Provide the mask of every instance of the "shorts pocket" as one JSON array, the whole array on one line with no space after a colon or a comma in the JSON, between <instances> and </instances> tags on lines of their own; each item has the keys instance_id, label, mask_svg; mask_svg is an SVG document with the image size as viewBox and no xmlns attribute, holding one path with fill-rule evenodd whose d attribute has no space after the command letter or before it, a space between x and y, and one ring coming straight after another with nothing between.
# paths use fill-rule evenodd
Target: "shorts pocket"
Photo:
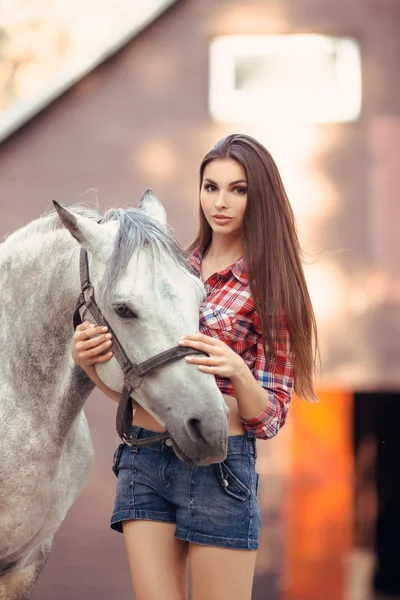
<instances>
[{"instance_id":1,"label":"shorts pocket","mask_svg":"<svg viewBox=\"0 0 400 600\"><path fill-rule=\"evenodd\" d=\"M249 497L251 493L249 489L227 466L224 461L216 465L219 482L226 494L240 501L245 501Z\"/></svg>"}]
</instances>

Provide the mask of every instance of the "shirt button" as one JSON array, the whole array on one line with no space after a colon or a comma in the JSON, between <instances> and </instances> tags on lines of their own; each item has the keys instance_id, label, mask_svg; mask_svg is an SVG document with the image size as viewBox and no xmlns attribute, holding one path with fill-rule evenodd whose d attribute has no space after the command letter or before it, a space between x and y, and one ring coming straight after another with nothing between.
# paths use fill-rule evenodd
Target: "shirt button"
<instances>
[{"instance_id":1,"label":"shirt button","mask_svg":"<svg viewBox=\"0 0 400 600\"><path fill-rule=\"evenodd\" d=\"M171 439L167 439L165 443L166 443L167 446L172 446L172 442Z\"/></svg>"}]
</instances>

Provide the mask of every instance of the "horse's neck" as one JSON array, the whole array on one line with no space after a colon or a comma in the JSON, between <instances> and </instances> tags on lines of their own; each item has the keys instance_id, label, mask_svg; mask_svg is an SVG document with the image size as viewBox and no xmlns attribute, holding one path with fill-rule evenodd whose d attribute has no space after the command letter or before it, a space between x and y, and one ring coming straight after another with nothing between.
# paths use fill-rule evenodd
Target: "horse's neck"
<instances>
[{"instance_id":1,"label":"horse's neck","mask_svg":"<svg viewBox=\"0 0 400 600\"><path fill-rule=\"evenodd\" d=\"M0 283L2 291L2 310L0 334L0 358L2 363L7 365L4 376L8 384L15 388L15 402L26 403L26 413L32 409L36 416L58 429L60 418L73 422L90 390L87 380L74 366L70 355L71 341L73 332L72 319L76 299L79 293L79 248L66 231L61 230L21 240L16 247L2 248L0 255ZM74 407L68 412L68 404Z\"/></svg>"}]
</instances>

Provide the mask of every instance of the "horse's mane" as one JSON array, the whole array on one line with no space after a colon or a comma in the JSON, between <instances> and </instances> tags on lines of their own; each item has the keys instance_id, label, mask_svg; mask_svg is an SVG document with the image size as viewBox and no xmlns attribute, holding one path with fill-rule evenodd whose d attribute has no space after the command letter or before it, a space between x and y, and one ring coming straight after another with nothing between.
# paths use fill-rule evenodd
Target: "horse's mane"
<instances>
[{"instance_id":1,"label":"horse's mane","mask_svg":"<svg viewBox=\"0 0 400 600\"><path fill-rule=\"evenodd\" d=\"M169 226L164 227L157 221L138 208L129 207L124 209L116 208L107 209L102 215L99 210L90 208L84 205L67 206L69 211L95 221L105 223L117 220L119 226L111 256L108 262L105 277L108 286L113 287L125 269L135 249L139 248L148 247L155 257L167 253L180 266L187 270L192 271L189 265L187 253L183 250ZM33 235L45 235L46 233L65 229L56 211L51 210L13 233L9 234L5 239L6 244L13 243L19 243Z\"/></svg>"}]
</instances>

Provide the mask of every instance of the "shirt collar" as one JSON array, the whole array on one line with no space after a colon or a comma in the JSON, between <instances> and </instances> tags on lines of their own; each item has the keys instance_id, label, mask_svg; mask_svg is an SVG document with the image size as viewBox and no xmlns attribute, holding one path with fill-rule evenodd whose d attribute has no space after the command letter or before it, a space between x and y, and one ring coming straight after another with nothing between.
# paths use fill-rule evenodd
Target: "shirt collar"
<instances>
[{"instance_id":1,"label":"shirt collar","mask_svg":"<svg viewBox=\"0 0 400 600\"><path fill-rule=\"evenodd\" d=\"M244 254L236 263L234 263L219 273L221 276L227 275L230 271L234 277L244 285L248 285L248 278L247 267L246 262ZM189 256L189 263L194 269L200 279L201 277L202 254L200 252L196 252Z\"/></svg>"}]
</instances>

